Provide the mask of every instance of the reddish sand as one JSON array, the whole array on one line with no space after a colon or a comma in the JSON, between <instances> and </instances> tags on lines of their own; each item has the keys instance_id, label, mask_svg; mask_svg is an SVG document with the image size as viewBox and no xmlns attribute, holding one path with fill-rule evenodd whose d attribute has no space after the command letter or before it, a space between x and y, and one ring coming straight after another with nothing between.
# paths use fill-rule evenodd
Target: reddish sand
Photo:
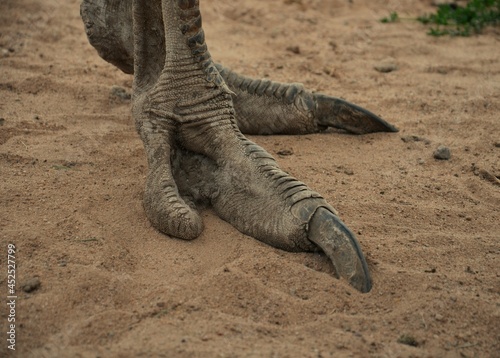
<instances>
[{"instance_id":1,"label":"reddish sand","mask_svg":"<svg viewBox=\"0 0 500 358\"><path fill-rule=\"evenodd\" d=\"M498 28L470 38L434 38L426 35L426 28L413 20L384 25L377 20L395 10L403 17L413 17L433 10L429 1L333 0L322 1L202 0L202 9L209 48L215 59L246 75L305 83L308 88L339 96L374 111L401 129L399 133L355 136L332 132L299 136L250 137L276 157L281 167L324 195L358 237L374 278L374 289L364 296L335 278L324 255L282 252L240 233L209 211L203 213L206 229L198 240L186 242L167 237L154 230L145 217L141 201L146 170L144 151L130 114L130 101L113 95L113 85L131 92L131 78L100 59L86 39L79 13L79 0L1 0L0 5L0 231L1 294L5 303L7 294L7 243L17 245L16 353L6 348L8 308L1 308L1 357L499 357L500 347L500 36ZM440 144L451 148L451 160L434 160L433 152ZM22 284L37 277L42 285L29 293L23 291ZM382 74L373 67L387 62L398 69ZM281 150L294 154L280 157Z\"/></svg>"}]
</instances>

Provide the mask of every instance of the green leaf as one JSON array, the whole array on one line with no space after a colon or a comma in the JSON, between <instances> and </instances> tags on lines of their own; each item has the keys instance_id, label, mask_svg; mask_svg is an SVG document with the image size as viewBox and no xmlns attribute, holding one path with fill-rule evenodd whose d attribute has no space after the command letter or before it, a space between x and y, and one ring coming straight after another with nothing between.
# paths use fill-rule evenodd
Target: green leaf
<instances>
[{"instance_id":1,"label":"green leaf","mask_svg":"<svg viewBox=\"0 0 500 358\"><path fill-rule=\"evenodd\" d=\"M381 19L380 18L380 22L385 23L393 23L398 21L399 20L399 16L397 12L391 12L389 16L390 17L385 17Z\"/></svg>"}]
</instances>

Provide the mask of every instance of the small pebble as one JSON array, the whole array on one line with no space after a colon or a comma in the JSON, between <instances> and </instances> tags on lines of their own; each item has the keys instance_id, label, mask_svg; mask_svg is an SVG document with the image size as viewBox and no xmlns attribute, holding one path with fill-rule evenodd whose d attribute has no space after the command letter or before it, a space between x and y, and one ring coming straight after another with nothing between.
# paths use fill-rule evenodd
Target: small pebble
<instances>
[{"instance_id":1,"label":"small pebble","mask_svg":"<svg viewBox=\"0 0 500 358\"><path fill-rule=\"evenodd\" d=\"M4 124L5 120L4 118L0 118L0 126Z\"/></svg>"},{"instance_id":2,"label":"small pebble","mask_svg":"<svg viewBox=\"0 0 500 358\"><path fill-rule=\"evenodd\" d=\"M433 156L435 159L442 160L449 160L451 157L451 153L449 148L445 146L441 145L440 145L433 154Z\"/></svg>"},{"instance_id":3,"label":"small pebble","mask_svg":"<svg viewBox=\"0 0 500 358\"><path fill-rule=\"evenodd\" d=\"M282 149L277 152L278 155L283 156L289 156L293 155L293 150Z\"/></svg>"},{"instance_id":4,"label":"small pebble","mask_svg":"<svg viewBox=\"0 0 500 358\"><path fill-rule=\"evenodd\" d=\"M301 50L300 52L300 47L298 46L290 46L286 48L286 50L295 54L300 54Z\"/></svg>"},{"instance_id":5,"label":"small pebble","mask_svg":"<svg viewBox=\"0 0 500 358\"><path fill-rule=\"evenodd\" d=\"M398 69L398 67L394 62L390 61L382 61L374 65L374 69L379 72L383 73L387 73L392 72Z\"/></svg>"},{"instance_id":6,"label":"small pebble","mask_svg":"<svg viewBox=\"0 0 500 358\"><path fill-rule=\"evenodd\" d=\"M24 292L29 293L30 293L38 289L41 285L40 279L38 277L34 277L30 279L29 279L22 284L21 287Z\"/></svg>"},{"instance_id":7,"label":"small pebble","mask_svg":"<svg viewBox=\"0 0 500 358\"><path fill-rule=\"evenodd\" d=\"M494 144L494 145L496 148L500 148L500 141L496 141Z\"/></svg>"}]
</instances>

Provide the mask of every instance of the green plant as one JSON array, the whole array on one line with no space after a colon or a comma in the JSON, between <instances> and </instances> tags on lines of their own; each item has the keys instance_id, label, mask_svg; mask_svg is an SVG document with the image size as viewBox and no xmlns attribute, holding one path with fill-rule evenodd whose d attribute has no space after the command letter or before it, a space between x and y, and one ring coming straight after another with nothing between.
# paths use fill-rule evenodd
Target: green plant
<instances>
[{"instance_id":1,"label":"green plant","mask_svg":"<svg viewBox=\"0 0 500 358\"><path fill-rule=\"evenodd\" d=\"M399 20L399 16L397 12L391 12L389 16L381 19L379 20L383 23L390 23L397 22Z\"/></svg>"},{"instance_id":2,"label":"green plant","mask_svg":"<svg viewBox=\"0 0 500 358\"><path fill-rule=\"evenodd\" d=\"M449 4L439 5L435 14L431 14L418 17L416 20L424 24L429 24L433 26L429 29L428 34L434 36L441 36L445 35L458 36L469 36L474 33L480 33L484 27L500 25L500 0L470 0L464 8L455 4ZM396 12L392 12L389 17L379 20L384 23L395 22L401 19Z\"/></svg>"},{"instance_id":3,"label":"green plant","mask_svg":"<svg viewBox=\"0 0 500 358\"><path fill-rule=\"evenodd\" d=\"M500 23L500 0L472 0L464 7L448 5L440 5L436 13L419 17L416 19L424 24L438 25L429 29L429 34L435 36L449 35L456 36L468 36L474 33L480 33L484 27L491 25L496 25Z\"/></svg>"}]
</instances>

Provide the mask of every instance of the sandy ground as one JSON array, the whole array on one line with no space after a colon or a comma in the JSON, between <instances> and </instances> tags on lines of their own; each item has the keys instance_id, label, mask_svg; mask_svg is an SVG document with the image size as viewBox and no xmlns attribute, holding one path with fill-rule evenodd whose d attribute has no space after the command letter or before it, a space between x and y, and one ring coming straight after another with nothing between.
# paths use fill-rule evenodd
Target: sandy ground
<instances>
[{"instance_id":1,"label":"sandy ground","mask_svg":"<svg viewBox=\"0 0 500 358\"><path fill-rule=\"evenodd\" d=\"M370 109L401 128L399 133L352 136L333 131L301 136L250 137L275 155L282 167L327 197L358 237L367 256L374 281L372 292L362 295L334 277L324 255L281 252L240 233L209 211L203 213L206 229L200 238L190 243L170 238L155 231L145 218L141 201L146 171L144 151L130 115L130 101L116 96L115 86L131 91L131 78L100 59L85 37L77 0L1 0L0 7L0 278L2 302L7 300L7 243L16 244L16 352L6 349L8 307L4 304L0 314L2 333L0 355L6 357L499 357L500 348L500 34L498 28L472 38L432 38L416 21L382 24L377 21L394 9L407 18L434 10L428 2L380 0L329 1L203 0L202 9L209 47L215 59L246 75L301 82L311 89L339 96ZM433 159L433 151L440 145L448 146L453 156L447 161ZM373 67L387 61L398 68L383 74ZM37 277L41 285L30 288L24 285ZM281 151L291 151L293 155L279 156Z\"/></svg>"}]
</instances>

